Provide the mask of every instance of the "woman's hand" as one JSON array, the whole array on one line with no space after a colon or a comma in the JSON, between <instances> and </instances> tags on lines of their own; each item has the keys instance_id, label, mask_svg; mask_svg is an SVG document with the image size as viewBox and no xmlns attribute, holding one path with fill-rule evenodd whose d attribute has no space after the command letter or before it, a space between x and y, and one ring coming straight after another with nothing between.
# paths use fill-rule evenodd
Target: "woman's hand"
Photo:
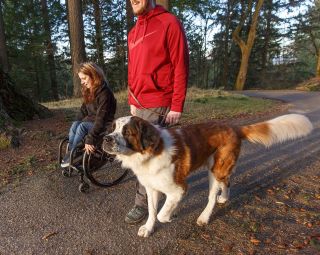
<instances>
[{"instance_id":1,"label":"woman's hand","mask_svg":"<svg viewBox=\"0 0 320 255\"><path fill-rule=\"evenodd\" d=\"M94 152L95 148L94 146L89 144L85 144L85 149L86 153L90 154L88 153L93 152Z\"/></svg>"}]
</instances>

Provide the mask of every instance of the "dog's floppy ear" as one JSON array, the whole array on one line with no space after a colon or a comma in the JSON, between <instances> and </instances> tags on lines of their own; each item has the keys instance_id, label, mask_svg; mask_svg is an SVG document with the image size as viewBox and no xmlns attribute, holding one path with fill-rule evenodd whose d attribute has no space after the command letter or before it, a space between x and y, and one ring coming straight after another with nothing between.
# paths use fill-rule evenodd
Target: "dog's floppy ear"
<instances>
[{"instance_id":1,"label":"dog's floppy ear","mask_svg":"<svg viewBox=\"0 0 320 255\"><path fill-rule=\"evenodd\" d=\"M153 125L146 121L140 118L136 117L134 117L134 121L136 121L136 126L140 135L140 140L141 146L143 151L151 151L156 154L160 150L162 142L159 132Z\"/></svg>"}]
</instances>

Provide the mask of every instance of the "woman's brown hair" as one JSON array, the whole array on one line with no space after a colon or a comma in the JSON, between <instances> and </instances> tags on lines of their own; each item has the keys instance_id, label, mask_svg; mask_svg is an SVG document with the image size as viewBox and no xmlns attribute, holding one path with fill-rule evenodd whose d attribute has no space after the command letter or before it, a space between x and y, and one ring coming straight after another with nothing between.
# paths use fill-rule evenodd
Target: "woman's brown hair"
<instances>
[{"instance_id":1,"label":"woman's brown hair","mask_svg":"<svg viewBox=\"0 0 320 255\"><path fill-rule=\"evenodd\" d=\"M90 89L89 89L85 86L82 85L81 90L83 97L85 103L89 103L93 101L95 97L95 93L98 88L106 81L105 75L103 71L99 66L92 62L85 62L81 64L79 68L78 73L83 73L84 75L88 75L92 80L93 83Z\"/></svg>"}]
</instances>

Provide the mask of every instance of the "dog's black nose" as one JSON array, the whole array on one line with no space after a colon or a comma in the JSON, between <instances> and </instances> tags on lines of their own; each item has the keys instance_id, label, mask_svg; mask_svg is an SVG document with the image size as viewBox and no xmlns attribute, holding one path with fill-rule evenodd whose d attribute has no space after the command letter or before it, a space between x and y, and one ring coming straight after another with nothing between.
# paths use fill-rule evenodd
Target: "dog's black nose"
<instances>
[{"instance_id":1,"label":"dog's black nose","mask_svg":"<svg viewBox=\"0 0 320 255\"><path fill-rule=\"evenodd\" d=\"M105 137L103 138L105 142L108 142L106 143L111 142L113 141L113 140L112 136L108 135L105 135L107 136L103 136Z\"/></svg>"}]
</instances>

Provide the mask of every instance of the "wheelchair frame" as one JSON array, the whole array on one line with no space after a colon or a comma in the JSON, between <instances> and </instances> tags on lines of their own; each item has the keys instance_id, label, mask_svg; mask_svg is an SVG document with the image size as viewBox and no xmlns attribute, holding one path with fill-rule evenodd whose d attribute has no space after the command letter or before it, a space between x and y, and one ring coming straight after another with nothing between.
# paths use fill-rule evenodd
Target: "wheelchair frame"
<instances>
[{"instance_id":1,"label":"wheelchair frame","mask_svg":"<svg viewBox=\"0 0 320 255\"><path fill-rule=\"evenodd\" d=\"M85 177L93 184L103 188L107 188L117 184L128 174L128 170L120 167L119 171L122 171L114 179L108 180L99 180L95 177L94 172L96 172L103 168L114 167L118 166L113 166L114 162L114 157L101 150L97 150L92 153L86 153L83 149L84 144L82 143L75 148L70 151L70 164L68 167L62 168L62 175L66 177L71 177L74 170L80 175L80 183L78 188L80 192L88 192L90 185L85 181ZM60 166L63 158L63 149L66 145L65 152L68 152L69 142L68 136L60 142L59 147L58 162ZM98 160L99 165L96 164ZM94 165L94 160L96 162Z\"/></svg>"}]
</instances>

